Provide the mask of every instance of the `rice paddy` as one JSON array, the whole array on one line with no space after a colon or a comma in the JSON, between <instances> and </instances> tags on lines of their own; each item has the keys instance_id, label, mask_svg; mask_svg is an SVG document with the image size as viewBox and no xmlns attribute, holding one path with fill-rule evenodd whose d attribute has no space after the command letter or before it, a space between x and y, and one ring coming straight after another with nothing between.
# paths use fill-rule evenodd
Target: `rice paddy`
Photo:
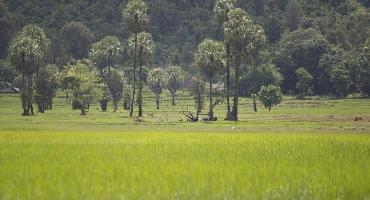
<instances>
[{"instance_id":1,"label":"rice paddy","mask_svg":"<svg viewBox=\"0 0 370 200\"><path fill-rule=\"evenodd\" d=\"M185 107L192 108L192 102L186 93L180 93L176 107L170 106L170 97L166 95L162 98L161 110L157 111L154 106L154 101L148 93L145 99L143 123L127 117L129 112L122 110L118 112L100 112L97 105L92 106L87 116L80 116L78 111L73 111L62 97L56 98L53 110L31 117L21 117L20 99L14 95L0 95L0 199L370 199L370 100L363 99L359 100L348 99L340 100L321 99L300 101L285 96L283 103L269 112L261 107L257 113L253 113L250 99L241 99L240 122L223 122L224 106L217 107L216 114L220 120L216 122L206 122L190 123L176 111ZM357 115L361 120L353 121Z\"/></svg>"}]
</instances>

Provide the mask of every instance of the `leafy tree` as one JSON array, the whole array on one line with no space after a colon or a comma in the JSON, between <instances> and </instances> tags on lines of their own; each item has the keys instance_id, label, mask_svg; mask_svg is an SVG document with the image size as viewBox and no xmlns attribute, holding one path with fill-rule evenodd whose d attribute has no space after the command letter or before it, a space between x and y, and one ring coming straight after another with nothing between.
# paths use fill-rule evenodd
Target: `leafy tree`
<instances>
[{"instance_id":1,"label":"leafy tree","mask_svg":"<svg viewBox=\"0 0 370 200\"><path fill-rule=\"evenodd\" d=\"M337 97L344 97L348 94L349 90L350 82L350 72L344 66L339 64L340 65L335 65L331 70L331 75L330 79L332 83L334 88L334 92Z\"/></svg>"},{"instance_id":2,"label":"leafy tree","mask_svg":"<svg viewBox=\"0 0 370 200\"><path fill-rule=\"evenodd\" d=\"M253 63L251 69L249 69L246 78L247 83L243 85L245 89L249 90L248 92L252 94L252 99L254 99L253 104L253 108L254 112L257 112L257 107L254 95L258 93L259 89L264 85L274 84L276 85L280 85L283 79L283 78L276 66L272 64L263 64L257 67L255 63ZM243 79L242 77L241 83L243 84Z\"/></svg>"},{"instance_id":3,"label":"leafy tree","mask_svg":"<svg viewBox=\"0 0 370 200\"><path fill-rule=\"evenodd\" d=\"M332 48L329 52L321 56L320 63L320 68L324 69L321 75L322 76L328 77L327 80L322 80L322 84L321 87L327 87L330 92L338 97L343 97L347 95L351 91L361 92L359 85L360 80L361 56L357 55L353 55L352 53L339 48Z\"/></svg>"},{"instance_id":4,"label":"leafy tree","mask_svg":"<svg viewBox=\"0 0 370 200\"><path fill-rule=\"evenodd\" d=\"M359 80L359 89L360 89L362 93L364 93L368 96L370 96L370 39L368 39L363 48L360 61Z\"/></svg>"},{"instance_id":5,"label":"leafy tree","mask_svg":"<svg viewBox=\"0 0 370 200\"><path fill-rule=\"evenodd\" d=\"M65 48L72 58L77 59L81 59L87 57L90 49L90 47L95 37L88 27L83 24L84 23L79 22L71 21L73 22L66 23L63 27L61 33L65 43Z\"/></svg>"},{"instance_id":6,"label":"leafy tree","mask_svg":"<svg viewBox=\"0 0 370 200\"><path fill-rule=\"evenodd\" d=\"M295 73L297 77L298 81L296 85L296 87L299 93L299 97L302 98L304 98L310 91L312 87L312 82L313 78L311 74L305 69L304 68L300 68L296 70Z\"/></svg>"},{"instance_id":7,"label":"leafy tree","mask_svg":"<svg viewBox=\"0 0 370 200\"><path fill-rule=\"evenodd\" d=\"M149 20L149 17L147 13L148 12L148 8L145 2L141 0L130 0L122 11L123 18L128 28L132 33L137 34L141 32L145 29L148 24Z\"/></svg>"},{"instance_id":8,"label":"leafy tree","mask_svg":"<svg viewBox=\"0 0 370 200\"><path fill-rule=\"evenodd\" d=\"M88 109L90 104L95 99L99 98L103 92L101 88L101 80L99 80L99 75L98 71L93 68L82 62L78 62L75 64L64 67L66 68L62 80L66 85L65 89L69 91L72 96L72 109L81 111L81 115L86 115Z\"/></svg>"},{"instance_id":9,"label":"leafy tree","mask_svg":"<svg viewBox=\"0 0 370 200\"><path fill-rule=\"evenodd\" d=\"M106 92L110 96L113 101L114 113L117 109L117 104L119 100L120 100L122 96L123 78L117 70L115 70L118 66L119 62L122 60L123 52L123 46L118 38L114 36L107 36L100 41L93 44L91 49L89 53L89 57L98 68L100 72L101 79L104 81L107 86L106 88L110 92ZM102 108L107 106L107 104L110 98L100 98L101 106L103 111L107 110ZM113 70L116 73L112 73Z\"/></svg>"},{"instance_id":10,"label":"leafy tree","mask_svg":"<svg viewBox=\"0 0 370 200\"><path fill-rule=\"evenodd\" d=\"M39 69L38 75L36 78L35 88L36 92L35 97L35 102L37 103L38 107L38 112L44 113L46 111L44 110L52 109L53 101L52 101L56 94L57 87L58 71L58 67L55 65L48 65Z\"/></svg>"},{"instance_id":11,"label":"leafy tree","mask_svg":"<svg viewBox=\"0 0 370 200\"><path fill-rule=\"evenodd\" d=\"M294 31L298 29L303 13L301 5L299 1L297 0L289 0L286 9L286 19L287 17L288 26L290 31Z\"/></svg>"},{"instance_id":12,"label":"leafy tree","mask_svg":"<svg viewBox=\"0 0 370 200\"><path fill-rule=\"evenodd\" d=\"M133 115L133 110L135 97L136 85L136 72L138 64L139 53L138 40L138 34L144 30L149 22L149 18L147 14L148 8L144 1L140 0L130 0L122 11L123 18L128 28L133 34L129 42L129 46L133 49L131 57L133 66L133 81L132 98L130 108L130 117L134 116ZM142 116L141 104L139 106L139 116ZM142 97L138 97L138 101L142 101ZM141 78L141 73L139 72L140 80ZM141 80L139 84L143 83ZM141 36L147 36L146 34Z\"/></svg>"},{"instance_id":13,"label":"leafy tree","mask_svg":"<svg viewBox=\"0 0 370 200\"><path fill-rule=\"evenodd\" d=\"M312 82L313 84L313 92L316 94L325 94L329 91L322 85L327 85L322 83L329 79L327 67L320 65L320 60L324 54L330 51L331 47L328 42L321 33L314 29L311 28L307 29L299 29L284 36L280 42L280 51L275 60L276 65L279 67L284 77L283 90L287 92L291 90L295 90L297 79L296 81L295 71L299 68L303 66L314 78Z\"/></svg>"},{"instance_id":14,"label":"leafy tree","mask_svg":"<svg viewBox=\"0 0 370 200\"><path fill-rule=\"evenodd\" d=\"M322 55L319 61L318 71L322 72L317 76L319 77L315 77L315 74L309 73L313 75L313 88L315 88L315 79L317 79L318 88L320 91L319 95L320 94L324 94L328 95L328 94L332 93L334 87L330 79L331 79L331 71L334 67L332 66L338 65L342 65L342 61L341 61L343 57L342 50L336 48ZM314 92L314 94L318 94L316 93Z\"/></svg>"},{"instance_id":15,"label":"leafy tree","mask_svg":"<svg viewBox=\"0 0 370 200\"><path fill-rule=\"evenodd\" d=\"M282 94L280 88L276 86L272 85L267 85L269 86L263 86L259 92L258 95L258 97L261 102L264 106L264 107L269 109L269 111L271 110L272 106L277 105L281 102L282 98Z\"/></svg>"},{"instance_id":16,"label":"leafy tree","mask_svg":"<svg viewBox=\"0 0 370 200\"><path fill-rule=\"evenodd\" d=\"M23 111L23 116L28 116L33 113L33 83L34 85L33 77L38 71L39 67L43 64L43 60L48 50L49 41L41 28L36 25L28 25L23 28L22 32L18 36L14 38L10 45L9 50L9 56L10 62L14 65L16 70L21 74L22 78L21 91L21 95Z\"/></svg>"},{"instance_id":17,"label":"leafy tree","mask_svg":"<svg viewBox=\"0 0 370 200\"><path fill-rule=\"evenodd\" d=\"M197 121L199 120L199 116L201 113L204 106L204 100L205 88L205 84L200 78L194 77L191 79L192 85L190 89L190 93L193 97L194 101L195 101L196 115L195 119L193 119L193 121Z\"/></svg>"},{"instance_id":18,"label":"leafy tree","mask_svg":"<svg viewBox=\"0 0 370 200\"><path fill-rule=\"evenodd\" d=\"M113 36L108 36L97 42L92 44L91 49L89 53L89 57L92 62L98 67L101 74L103 73L103 69L107 67L108 68L108 72L110 72L111 68L117 68L122 58L124 52L124 48L123 45L117 37Z\"/></svg>"},{"instance_id":19,"label":"leafy tree","mask_svg":"<svg viewBox=\"0 0 370 200\"><path fill-rule=\"evenodd\" d=\"M278 68L273 64L263 64L259 66L258 66L256 70L251 69L247 69L245 74L241 79L241 86L240 93L243 95L247 96L252 94L256 94L260 89L262 86L267 85L273 84L274 85L280 85L284 79Z\"/></svg>"},{"instance_id":20,"label":"leafy tree","mask_svg":"<svg viewBox=\"0 0 370 200\"><path fill-rule=\"evenodd\" d=\"M160 96L165 85L166 81L166 75L165 71L161 68L155 68L151 70L150 69L147 81L148 85L150 89L156 96L156 108L159 109L160 103Z\"/></svg>"},{"instance_id":21,"label":"leafy tree","mask_svg":"<svg viewBox=\"0 0 370 200\"><path fill-rule=\"evenodd\" d=\"M241 65L242 61L253 61L255 56L258 52L260 48L261 43L265 40L264 32L261 26L254 24L245 11L241 9L237 8L229 12L229 20L225 24L224 33L226 41L230 43L231 51L233 55L233 59L235 69L234 86L234 95L232 112L226 118L230 120L237 121L238 119L238 99L240 87Z\"/></svg>"},{"instance_id":22,"label":"leafy tree","mask_svg":"<svg viewBox=\"0 0 370 200\"><path fill-rule=\"evenodd\" d=\"M283 34L283 24L282 20L280 16L282 14L278 13L273 13L272 15L267 18L265 25L265 29L268 40L272 43L276 43L277 42L281 39L281 35Z\"/></svg>"},{"instance_id":23,"label":"leafy tree","mask_svg":"<svg viewBox=\"0 0 370 200\"><path fill-rule=\"evenodd\" d=\"M124 79L124 74L120 71L117 69L113 69L110 73L109 78L108 76L107 83L108 87L110 96L113 101L113 106L114 112L116 112L118 108L118 102L122 99L123 95Z\"/></svg>"},{"instance_id":24,"label":"leafy tree","mask_svg":"<svg viewBox=\"0 0 370 200\"><path fill-rule=\"evenodd\" d=\"M210 103L208 116L209 114L209 120L212 121L215 119L213 115L213 104L214 106L213 97L213 84L217 78L217 76L223 68L223 63L224 49L222 43L214 41L209 39L205 39L201 44L199 44L197 52L195 57L197 65L201 70L202 73L206 78L209 84L209 103Z\"/></svg>"},{"instance_id":25,"label":"leafy tree","mask_svg":"<svg viewBox=\"0 0 370 200\"><path fill-rule=\"evenodd\" d=\"M228 16L229 12L235 8L234 5L235 1L233 0L217 0L214 6L213 11L218 21L223 25L229 18ZM230 64L232 56L231 55L231 50L230 43L227 41L224 42L225 55L226 81L226 91L227 111L227 115L229 115L231 111L230 102L230 93L231 89L230 76L230 71L231 69Z\"/></svg>"},{"instance_id":26,"label":"leafy tree","mask_svg":"<svg viewBox=\"0 0 370 200\"><path fill-rule=\"evenodd\" d=\"M370 22L370 13L369 9L365 9L361 7L357 3L353 3L350 1L345 2L351 5L346 5L349 7L342 17L342 19L337 21L337 30L341 36L345 44L345 48L355 49L359 52L361 51L361 47L366 41L370 36L369 26Z\"/></svg>"},{"instance_id":27,"label":"leafy tree","mask_svg":"<svg viewBox=\"0 0 370 200\"><path fill-rule=\"evenodd\" d=\"M183 70L180 67L176 66L171 66L166 69L167 80L167 84L166 86L170 93L171 93L172 99L172 105L175 105L175 96L177 91L183 86L185 79L185 74Z\"/></svg>"}]
</instances>

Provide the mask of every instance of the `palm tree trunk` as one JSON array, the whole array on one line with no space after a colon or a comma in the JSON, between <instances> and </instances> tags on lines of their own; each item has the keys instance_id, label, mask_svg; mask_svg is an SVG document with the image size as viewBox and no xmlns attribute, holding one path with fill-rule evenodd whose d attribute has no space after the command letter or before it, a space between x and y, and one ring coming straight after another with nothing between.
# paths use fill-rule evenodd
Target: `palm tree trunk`
<instances>
[{"instance_id":1,"label":"palm tree trunk","mask_svg":"<svg viewBox=\"0 0 370 200\"><path fill-rule=\"evenodd\" d=\"M253 102L253 106L254 112L257 112L256 97L256 95L254 94L252 94Z\"/></svg>"},{"instance_id":2,"label":"palm tree trunk","mask_svg":"<svg viewBox=\"0 0 370 200\"><path fill-rule=\"evenodd\" d=\"M271 111L272 105L272 100L270 100L269 103L269 111Z\"/></svg>"},{"instance_id":3,"label":"palm tree trunk","mask_svg":"<svg viewBox=\"0 0 370 200\"><path fill-rule=\"evenodd\" d=\"M156 109L159 110L160 108L160 95L156 95Z\"/></svg>"},{"instance_id":4,"label":"palm tree trunk","mask_svg":"<svg viewBox=\"0 0 370 200\"><path fill-rule=\"evenodd\" d=\"M107 107L108 101L106 100L101 100L100 102L101 110L102 112L106 112L107 111Z\"/></svg>"},{"instance_id":5,"label":"palm tree trunk","mask_svg":"<svg viewBox=\"0 0 370 200\"><path fill-rule=\"evenodd\" d=\"M27 102L27 84L25 76L22 73L22 80L21 97L22 102L23 114L21 115L26 116L30 115L29 114L29 112L27 110L28 105Z\"/></svg>"},{"instance_id":6,"label":"palm tree trunk","mask_svg":"<svg viewBox=\"0 0 370 200\"><path fill-rule=\"evenodd\" d=\"M212 82L211 80L209 81L210 87L210 91L209 98L210 102L209 109L209 120L212 121L213 121L214 118L213 113L214 115L213 110L213 93Z\"/></svg>"},{"instance_id":7,"label":"palm tree trunk","mask_svg":"<svg viewBox=\"0 0 370 200\"><path fill-rule=\"evenodd\" d=\"M175 92L171 92L172 98L172 105L175 106L176 105L175 102Z\"/></svg>"},{"instance_id":8,"label":"palm tree trunk","mask_svg":"<svg viewBox=\"0 0 370 200\"><path fill-rule=\"evenodd\" d=\"M140 48L139 53L139 57L138 55L139 63L139 85L138 98L137 100L139 109L138 116L141 117L143 116L142 104L143 100L142 94L143 90L143 84L144 86L142 75L142 63L143 65L142 60L142 51Z\"/></svg>"},{"instance_id":9,"label":"palm tree trunk","mask_svg":"<svg viewBox=\"0 0 370 200\"><path fill-rule=\"evenodd\" d=\"M32 78L32 74L29 74L28 77L28 81L27 102L27 107L28 113L31 112L31 113L29 114L34 115L32 103L33 103L33 89Z\"/></svg>"},{"instance_id":10,"label":"palm tree trunk","mask_svg":"<svg viewBox=\"0 0 370 200\"><path fill-rule=\"evenodd\" d=\"M227 118L229 117L231 108L230 107L230 47L229 43L224 44L226 45L226 72L227 78L226 82L227 88L227 115L226 119Z\"/></svg>"},{"instance_id":11,"label":"palm tree trunk","mask_svg":"<svg viewBox=\"0 0 370 200\"><path fill-rule=\"evenodd\" d=\"M239 82L240 76L240 61L237 57L235 64L236 64L235 74L234 87L234 94L233 105L231 115L231 121L238 121L238 99L239 93L238 95L239 90L239 86L240 86Z\"/></svg>"},{"instance_id":12,"label":"palm tree trunk","mask_svg":"<svg viewBox=\"0 0 370 200\"><path fill-rule=\"evenodd\" d=\"M136 82L136 74L137 58L137 33L135 33L134 40L135 49L134 52L134 56L133 73L133 84L132 93L130 109L130 117L133 117L133 111L135 110L133 110L135 98Z\"/></svg>"},{"instance_id":13,"label":"palm tree trunk","mask_svg":"<svg viewBox=\"0 0 370 200\"><path fill-rule=\"evenodd\" d=\"M115 100L113 100L113 112L116 112L118 109L118 102Z\"/></svg>"}]
</instances>

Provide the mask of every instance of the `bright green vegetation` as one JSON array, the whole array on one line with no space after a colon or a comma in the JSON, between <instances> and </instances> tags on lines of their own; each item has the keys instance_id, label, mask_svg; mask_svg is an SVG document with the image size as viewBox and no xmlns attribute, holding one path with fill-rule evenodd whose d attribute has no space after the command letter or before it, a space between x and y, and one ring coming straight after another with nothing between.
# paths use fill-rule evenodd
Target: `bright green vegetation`
<instances>
[{"instance_id":1,"label":"bright green vegetation","mask_svg":"<svg viewBox=\"0 0 370 200\"><path fill-rule=\"evenodd\" d=\"M97 105L92 105L87 116L80 116L79 111L74 111L59 94L55 101L53 110L30 117L21 117L20 97L12 95L0 95L0 199L366 199L370 198L370 136L370 100L313 100L297 101L285 96L283 102L269 112L258 104L259 113L253 113L252 100L241 98L239 122L225 122L221 119L224 115L225 110L223 106L216 106L215 115L220 119L216 122L186 123L184 118L175 111L183 106L194 107L187 92L179 92L176 107L171 106L171 95L162 95L161 110L156 111L154 95L149 95L147 89L144 93L144 122L137 122L128 117L129 111L120 110L113 114L111 104L107 112L100 112ZM362 116L362 121L354 121L355 116Z\"/></svg>"},{"instance_id":2,"label":"bright green vegetation","mask_svg":"<svg viewBox=\"0 0 370 200\"><path fill-rule=\"evenodd\" d=\"M0 180L0 198L5 199L163 199L328 199L365 199L370 197L370 160L370 138L366 135L281 134L243 134L223 133L219 134L209 133L179 133L150 131L129 133L111 132L92 133L80 132L45 132L25 131L21 132L3 131L0 134Z\"/></svg>"}]
</instances>

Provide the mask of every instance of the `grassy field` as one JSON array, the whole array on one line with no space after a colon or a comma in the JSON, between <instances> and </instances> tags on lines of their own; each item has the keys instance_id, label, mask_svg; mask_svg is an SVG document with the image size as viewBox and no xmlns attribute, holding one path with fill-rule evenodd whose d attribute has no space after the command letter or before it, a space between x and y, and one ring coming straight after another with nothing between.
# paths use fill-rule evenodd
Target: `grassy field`
<instances>
[{"instance_id":1,"label":"grassy field","mask_svg":"<svg viewBox=\"0 0 370 200\"><path fill-rule=\"evenodd\" d=\"M258 113L253 113L250 99L241 99L240 123L222 121L214 122L189 123L177 112L182 106L192 108L192 102L186 93L180 93L177 107L170 106L170 97L164 95L160 111L154 110L154 99L147 93L145 97L144 122L138 123L128 117L128 112L121 110L116 113L99 111L97 106L93 105L87 116L80 116L78 111L73 111L62 97L56 98L54 110L31 117L21 117L20 99L15 95L0 95L0 199L370 199L370 100L332 100L328 99L297 101L285 96L283 103L270 112L260 107ZM221 120L224 116L224 106L218 106L215 113ZM355 116L362 116L362 121L354 121Z\"/></svg>"}]
</instances>

